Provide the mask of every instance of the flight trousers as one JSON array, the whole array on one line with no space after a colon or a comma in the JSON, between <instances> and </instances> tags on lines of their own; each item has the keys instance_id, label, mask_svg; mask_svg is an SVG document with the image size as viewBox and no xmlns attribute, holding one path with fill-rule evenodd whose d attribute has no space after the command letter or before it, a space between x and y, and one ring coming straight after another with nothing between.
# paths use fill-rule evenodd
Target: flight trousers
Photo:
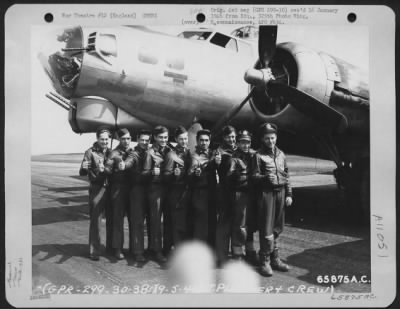
<instances>
[{"instance_id":1,"label":"flight trousers","mask_svg":"<svg viewBox=\"0 0 400 309\"><path fill-rule=\"evenodd\" d=\"M193 238L204 242L209 243L210 239L209 223L211 214L209 210L211 210L210 207L210 193L208 187L196 187L193 189L191 201L192 206L193 230Z\"/></svg>"},{"instance_id":2,"label":"flight trousers","mask_svg":"<svg viewBox=\"0 0 400 309\"><path fill-rule=\"evenodd\" d=\"M260 254L270 254L269 249L267 242L267 238L273 236L275 240L282 233L284 225L285 209L285 187L270 190L263 190L258 204L259 227L260 249Z\"/></svg>"},{"instance_id":3,"label":"flight trousers","mask_svg":"<svg viewBox=\"0 0 400 309\"><path fill-rule=\"evenodd\" d=\"M112 248L122 250L124 243L124 220L125 214L129 213L129 203L130 205L129 197L129 193L130 189L129 184L121 183L113 183L111 186L111 193L112 215L112 220L113 224L112 231Z\"/></svg>"},{"instance_id":4,"label":"flight trousers","mask_svg":"<svg viewBox=\"0 0 400 309\"><path fill-rule=\"evenodd\" d=\"M249 200L246 209L246 225L247 237L245 247L247 252L251 251L255 251L254 238L254 233L258 230L258 226L257 205L258 199L257 194L259 191L255 189L250 187L249 190L248 194Z\"/></svg>"},{"instance_id":5,"label":"flight trousers","mask_svg":"<svg viewBox=\"0 0 400 309\"><path fill-rule=\"evenodd\" d=\"M234 256L242 256L245 254L244 249L245 244L246 246L247 234L247 210L250 203L250 199L249 195L247 191L234 191L233 205L232 228L232 250Z\"/></svg>"},{"instance_id":6,"label":"flight trousers","mask_svg":"<svg viewBox=\"0 0 400 309\"><path fill-rule=\"evenodd\" d=\"M131 225L130 232L130 241L129 239L131 253L135 255L144 255L144 223L146 215L146 203L147 205L146 196L147 198L146 186L142 184L133 184L130 190L130 203L129 216Z\"/></svg>"},{"instance_id":7,"label":"flight trousers","mask_svg":"<svg viewBox=\"0 0 400 309\"><path fill-rule=\"evenodd\" d=\"M168 234L167 239L171 240L170 246L176 247L184 241L188 239L188 209L190 196L189 195L189 190L186 184L174 184L169 187L168 194L166 201L170 218L171 218L170 222L169 229L164 232Z\"/></svg>"},{"instance_id":8,"label":"flight trousers","mask_svg":"<svg viewBox=\"0 0 400 309\"><path fill-rule=\"evenodd\" d=\"M109 189L101 184L95 184L91 183L89 187L89 214L90 218L89 229L89 251L90 255L98 255L100 252L101 239L100 238L100 229L101 215L103 210L107 211L106 212L106 244L110 241L111 233L110 229L111 224L109 223L110 219L109 206Z\"/></svg>"},{"instance_id":9,"label":"flight trousers","mask_svg":"<svg viewBox=\"0 0 400 309\"><path fill-rule=\"evenodd\" d=\"M232 232L233 210L233 193L228 187L220 185L217 191L218 215L217 223L216 228L216 253L218 261L225 261L228 257Z\"/></svg>"},{"instance_id":10,"label":"flight trousers","mask_svg":"<svg viewBox=\"0 0 400 309\"><path fill-rule=\"evenodd\" d=\"M165 185L158 183L151 183L148 188L148 197L149 217L150 233L151 237L149 240L149 249L155 253L160 253L162 250L162 218L163 210L165 206ZM164 222L166 220L164 216Z\"/></svg>"}]
</instances>

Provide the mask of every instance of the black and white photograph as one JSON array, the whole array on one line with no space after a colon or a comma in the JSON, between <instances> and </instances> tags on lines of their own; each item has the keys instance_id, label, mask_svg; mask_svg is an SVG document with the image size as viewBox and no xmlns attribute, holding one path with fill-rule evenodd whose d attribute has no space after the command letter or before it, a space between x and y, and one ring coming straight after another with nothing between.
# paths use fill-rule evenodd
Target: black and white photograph
<instances>
[{"instance_id":1,"label":"black and white photograph","mask_svg":"<svg viewBox=\"0 0 400 309\"><path fill-rule=\"evenodd\" d=\"M26 239L31 260L15 257L6 264L6 286L19 286L23 271L30 289L29 306L78 305L80 296L91 297L84 303L100 306L130 306L144 297L151 297L159 305L166 305L161 295L175 298L169 304L187 306L216 305L228 304L214 297L226 297L230 307L244 305L240 297L255 298L254 306L299 306L298 299L310 306L315 298L322 301L320 305L341 306L387 303L375 288L386 272L394 268L394 214L394 205L389 195L386 203L382 198L386 191L376 192L395 174L376 175L377 156L385 156L383 147L376 154L374 132L379 114L373 114L371 105L383 105L374 90L377 51L372 49L377 35L360 14L343 14L343 7L197 6L185 10L177 22L138 22L139 16L161 16L163 5L139 14L134 5L122 9L74 10L68 6L55 14L44 14L44 22L30 25L28 53L30 66L26 96L29 107L26 114L30 144L27 194L31 204L24 208L31 218L30 235L13 235L17 239ZM340 24L324 22L324 14L330 18L335 14L346 17ZM388 144L387 161L382 163L381 173L395 161ZM318 14L320 22L296 22L301 18ZM393 289L391 274L387 283ZM374 186L378 177L383 180Z\"/></svg>"}]
</instances>

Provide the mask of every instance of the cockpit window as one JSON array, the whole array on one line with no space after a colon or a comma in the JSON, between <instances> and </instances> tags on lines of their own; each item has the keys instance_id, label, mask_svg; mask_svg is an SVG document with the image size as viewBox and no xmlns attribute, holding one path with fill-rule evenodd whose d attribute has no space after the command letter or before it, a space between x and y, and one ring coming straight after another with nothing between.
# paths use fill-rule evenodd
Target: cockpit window
<instances>
[{"instance_id":1,"label":"cockpit window","mask_svg":"<svg viewBox=\"0 0 400 309\"><path fill-rule=\"evenodd\" d=\"M258 28L254 26L243 26L245 27L238 28L231 32L231 35L242 39L257 39L258 35Z\"/></svg>"},{"instance_id":2,"label":"cockpit window","mask_svg":"<svg viewBox=\"0 0 400 309\"><path fill-rule=\"evenodd\" d=\"M89 51L93 51L93 50L100 54L101 57L108 62L111 61L110 56L115 57L117 57L117 43L116 36L112 34L106 34L94 32L89 35L88 39L88 43L87 50Z\"/></svg>"},{"instance_id":3,"label":"cockpit window","mask_svg":"<svg viewBox=\"0 0 400 309\"><path fill-rule=\"evenodd\" d=\"M229 49L233 50L237 52L238 51L237 44L236 40L235 39L225 35L217 32L214 35L210 40L210 42L216 45Z\"/></svg>"},{"instance_id":4,"label":"cockpit window","mask_svg":"<svg viewBox=\"0 0 400 309\"><path fill-rule=\"evenodd\" d=\"M100 33L98 37L97 43L96 43L98 47L100 52L105 56L110 56L117 57L117 45L116 36L112 34L104 34Z\"/></svg>"},{"instance_id":5,"label":"cockpit window","mask_svg":"<svg viewBox=\"0 0 400 309\"><path fill-rule=\"evenodd\" d=\"M236 53L238 50L237 41L236 39L218 32L217 31L214 35L212 31L184 31L178 35L178 37L195 40L208 40L211 35L212 35L211 39L208 41L211 43L218 46L235 51Z\"/></svg>"},{"instance_id":6,"label":"cockpit window","mask_svg":"<svg viewBox=\"0 0 400 309\"><path fill-rule=\"evenodd\" d=\"M213 32L201 31L185 31L181 33L177 36L179 37L187 39L198 40L207 40L208 38L212 33Z\"/></svg>"},{"instance_id":7,"label":"cockpit window","mask_svg":"<svg viewBox=\"0 0 400 309\"><path fill-rule=\"evenodd\" d=\"M139 61L141 61L141 62L154 65L158 63L158 60L156 51L152 49L145 46L144 46L139 49L138 56Z\"/></svg>"}]
</instances>

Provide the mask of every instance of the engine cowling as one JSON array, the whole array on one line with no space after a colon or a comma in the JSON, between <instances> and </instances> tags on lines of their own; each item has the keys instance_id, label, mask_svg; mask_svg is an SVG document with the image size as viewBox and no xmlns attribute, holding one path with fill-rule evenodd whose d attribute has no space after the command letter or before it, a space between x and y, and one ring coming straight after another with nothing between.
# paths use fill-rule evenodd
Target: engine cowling
<instances>
[{"instance_id":1,"label":"engine cowling","mask_svg":"<svg viewBox=\"0 0 400 309\"><path fill-rule=\"evenodd\" d=\"M151 127L149 124L138 119L127 113L123 110L117 107L107 100L99 97L84 97L80 98L71 99L71 102L77 109L70 109L69 114L69 122L72 129L75 133L89 133L96 132L100 126L105 126L115 130L118 128L126 128L130 130L136 130L145 128L150 129Z\"/></svg>"},{"instance_id":2,"label":"engine cowling","mask_svg":"<svg viewBox=\"0 0 400 309\"><path fill-rule=\"evenodd\" d=\"M324 53L307 48L294 42L278 44L274 57L269 66L274 76L279 83L284 83L300 90L315 98L322 103L335 109L346 117L349 123L348 129L355 131L364 131L369 119L369 114L367 106L369 106L369 97L367 75L358 68L341 60ZM254 90L254 94L251 99L251 107L259 119L265 122L273 122L290 132L305 133L319 129L318 124L306 114L297 110L278 93L274 93L260 87ZM254 68L260 68L259 62Z\"/></svg>"}]
</instances>

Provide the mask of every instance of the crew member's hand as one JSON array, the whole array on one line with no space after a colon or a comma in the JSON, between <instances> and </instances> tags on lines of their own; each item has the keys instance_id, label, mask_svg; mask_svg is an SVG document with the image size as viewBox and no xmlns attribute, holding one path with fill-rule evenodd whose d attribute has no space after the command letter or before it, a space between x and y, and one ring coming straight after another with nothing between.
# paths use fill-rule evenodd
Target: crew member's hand
<instances>
[{"instance_id":1,"label":"crew member's hand","mask_svg":"<svg viewBox=\"0 0 400 309\"><path fill-rule=\"evenodd\" d=\"M195 170L195 176L199 177L201 174L201 168L199 167L198 166Z\"/></svg>"},{"instance_id":2,"label":"crew member's hand","mask_svg":"<svg viewBox=\"0 0 400 309\"><path fill-rule=\"evenodd\" d=\"M160 168L158 167L154 167L152 171L152 174L155 176L159 176L160 174Z\"/></svg>"},{"instance_id":3,"label":"crew member's hand","mask_svg":"<svg viewBox=\"0 0 400 309\"><path fill-rule=\"evenodd\" d=\"M293 202L292 197L288 197L290 196L286 197L285 203L286 201L286 206L288 206L288 207L292 205Z\"/></svg>"},{"instance_id":4,"label":"crew member's hand","mask_svg":"<svg viewBox=\"0 0 400 309\"><path fill-rule=\"evenodd\" d=\"M122 161L120 163L119 161L118 167L120 171L121 169L121 171L125 169L125 163L126 162Z\"/></svg>"},{"instance_id":5,"label":"crew member's hand","mask_svg":"<svg viewBox=\"0 0 400 309\"><path fill-rule=\"evenodd\" d=\"M218 165L220 165L222 161L222 157L220 153L218 152L215 157L215 163Z\"/></svg>"},{"instance_id":6,"label":"crew member's hand","mask_svg":"<svg viewBox=\"0 0 400 309\"><path fill-rule=\"evenodd\" d=\"M84 161L82 164L82 168L87 170L88 169L91 167L91 163L88 161Z\"/></svg>"},{"instance_id":7,"label":"crew member's hand","mask_svg":"<svg viewBox=\"0 0 400 309\"><path fill-rule=\"evenodd\" d=\"M181 175L181 171L180 168L176 167L174 170L174 175L176 176L180 176Z\"/></svg>"}]
</instances>

